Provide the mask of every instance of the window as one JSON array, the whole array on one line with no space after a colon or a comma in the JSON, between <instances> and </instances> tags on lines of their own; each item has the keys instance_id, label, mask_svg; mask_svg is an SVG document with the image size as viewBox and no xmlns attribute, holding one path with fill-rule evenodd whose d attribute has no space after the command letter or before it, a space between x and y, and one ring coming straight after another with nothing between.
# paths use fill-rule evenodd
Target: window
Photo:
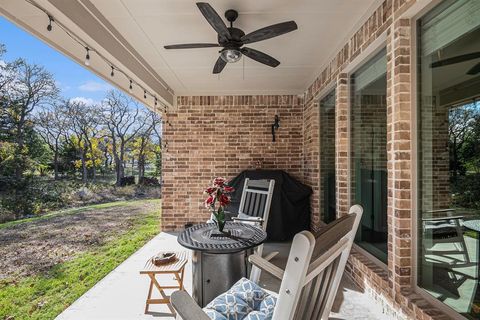
<instances>
[{"instance_id":1,"label":"window","mask_svg":"<svg viewBox=\"0 0 480 320\"><path fill-rule=\"evenodd\" d=\"M335 90L333 90L320 101L319 108L320 122L320 170L320 212L322 220L326 223L329 223L336 219L336 190L335 167Z\"/></svg>"},{"instance_id":2,"label":"window","mask_svg":"<svg viewBox=\"0 0 480 320\"><path fill-rule=\"evenodd\" d=\"M386 50L383 50L351 76L351 110L350 114L351 122L351 187L352 203L363 205L364 213L355 239L357 244L383 262L387 263L387 153L386 140L387 136L386 79Z\"/></svg>"},{"instance_id":3,"label":"window","mask_svg":"<svg viewBox=\"0 0 480 320\"><path fill-rule=\"evenodd\" d=\"M434 297L469 319L480 319L479 259L480 189L480 0L458 0L443 2L419 20L417 28L418 32L418 180L418 284Z\"/></svg>"}]
</instances>

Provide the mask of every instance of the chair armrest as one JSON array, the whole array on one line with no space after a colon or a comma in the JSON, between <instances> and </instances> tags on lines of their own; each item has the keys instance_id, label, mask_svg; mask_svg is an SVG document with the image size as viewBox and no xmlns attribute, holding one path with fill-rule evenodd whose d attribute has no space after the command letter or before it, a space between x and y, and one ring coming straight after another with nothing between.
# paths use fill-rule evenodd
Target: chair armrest
<instances>
[{"instance_id":1,"label":"chair armrest","mask_svg":"<svg viewBox=\"0 0 480 320\"><path fill-rule=\"evenodd\" d=\"M184 320L212 320L204 312L196 303L190 295L186 291L180 290L182 291L176 291L172 293L170 300L173 307L176 311L179 316Z\"/></svg>"},{"instance_id":2,"label":"chair armrest","mask_svg":"<svg viewBox=\"0 0 480 320\"><path fill-rule=\"evenodd\" d=\"M255 255L250 255L248 259L251 264L281 280L283 279L284 272L285 271L268 261L258 255L253 254Z\"/></svg>"}]
</instances>

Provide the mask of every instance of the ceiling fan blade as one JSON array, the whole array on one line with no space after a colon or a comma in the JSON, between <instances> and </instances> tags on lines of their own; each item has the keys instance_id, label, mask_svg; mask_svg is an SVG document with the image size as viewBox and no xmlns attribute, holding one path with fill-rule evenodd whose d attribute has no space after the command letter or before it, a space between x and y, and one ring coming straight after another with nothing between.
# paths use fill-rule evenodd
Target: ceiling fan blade
<instances>
[{"instance_id":1,"label":"ceiling fan blade","mask_svg":"<svg viewBox=\"0 0 480 320\"><path fill-rule=\"evenodd\" d=\"M230 39L230 33L227 28L227 27L224 22L215 10L210 5L210 4L202 2L196 2L197 6L203 15L209 23L215 30L220 36L221 38L226 39Z\"/></svg>"},{"instance_id":2,"label":"ceiling fan blade","mask_svg":"<svg viewBox=\"0 0 480 320\"><path fill-rule=\"evenodd\" d=\"M217 47L221 46L219 44L209 43L192 43L190 44L182 44L168 45L163 47L166 49L183 49L200 48Z\"/></svg>"},{"instance_id":3,"label":"ceiling fan blade","mask_svg":"<svg viewBox=\"0 0 480 320\"><path fill-rule=\"evenodd\" d=\"M254 49L246 47L245 47L241 49L241 52L246 56L256 61L269 66L273 67L277 67L280 63L279 61L272 57L264 53Z\"/></svg>"},{"instance_id":4,"label":"ceiling fan blade","mask_svg":"<svg viewBox=\"0 0 480 320\"><path fill-rule=\"evenodd\" d=\"M463 62L475 59L480 58L480 52L473 52L475 53L471 53L457 56L450 58L445 59L434 62L431 64L431 68L434 68Z\"/></svg>"},{"instance_id":5,"label":"ceiling fan blade","mask_svg":"<svg viewBox=\"0 0 480 320\"><path fill-rule=\"evenodd\" d=\"M265 27L252 32L242 37L241 41L245 44L251 43L275 37L295 30L298 28L295 21L289 21L280 23Z\"/></svg>"},{"instance_id":6,"label":"ceiling fan blade","mask_svg":"<svg viewBox=\"0 0 480 320\"><path fill-rule=\"evenodd\" d=\"M213 70L213 74L217 74L221 72L223 70L227 63L220 57L219 56L216 62Z\"/></svg>"},{"instance_id":7,"label":"ceiling fan blade","mask_svg":"<svg viewBox=\"0 0 480 320\"><path fill-rule=\"evenodd\" d=\"M475 75L479 73L480 73L480 63L478 63L469 70L467 72L468 75Z\"/></svg>"}]
</instances>

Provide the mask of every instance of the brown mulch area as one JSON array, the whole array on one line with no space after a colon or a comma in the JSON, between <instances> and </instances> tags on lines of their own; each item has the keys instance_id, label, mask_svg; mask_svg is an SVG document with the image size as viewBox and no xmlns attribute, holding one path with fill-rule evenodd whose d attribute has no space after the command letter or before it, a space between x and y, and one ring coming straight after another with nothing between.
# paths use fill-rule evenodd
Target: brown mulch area
<instances>
[{"instance_id":1,"label":"brown mulch area","mask_svg":"<svg viewBox=\"0 0 480 320\"><path fill-rule=\"evenodd\" d=\"M47 271L54 265L67 261L77 254L103 244L114 237L126 232L134 225L134 220L146 215L159 207L157 203L146 201L136 201L128 204L106 208L92 208L76 213L55 216L31 222L27 222L0 229L0 280L8 277L21 275L28 276Z\"/></svg>"}]
</instances>

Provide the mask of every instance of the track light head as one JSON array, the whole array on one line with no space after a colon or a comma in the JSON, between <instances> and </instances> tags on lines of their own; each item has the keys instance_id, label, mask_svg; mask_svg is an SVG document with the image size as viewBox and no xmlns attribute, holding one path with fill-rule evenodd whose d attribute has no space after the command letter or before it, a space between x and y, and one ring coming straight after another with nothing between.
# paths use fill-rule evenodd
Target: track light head
<instances>
[{"instance_id":1,"label":"track light head","mask_svg":"<svg viewBox=\"0 0 480 320\"><path fill-rule=\"evenodd\" d=\"M84 62L86 66L90 66L90 57L89 53L90 49L87 47L85 48L86 50L85 62Z\"/></svg>"},{"instance_id":2,"label":"track light head","mask_svg":"<svg viewBox=\"0 0 480 320\"><path fill-rule=\"evenodd\" d=\"M53 27L52 28L52 23L54 20L52 16L48 15L49 20L49 24L47 25L47 29L48 31L52 31Z\"/></svg>"}]
</instances>

